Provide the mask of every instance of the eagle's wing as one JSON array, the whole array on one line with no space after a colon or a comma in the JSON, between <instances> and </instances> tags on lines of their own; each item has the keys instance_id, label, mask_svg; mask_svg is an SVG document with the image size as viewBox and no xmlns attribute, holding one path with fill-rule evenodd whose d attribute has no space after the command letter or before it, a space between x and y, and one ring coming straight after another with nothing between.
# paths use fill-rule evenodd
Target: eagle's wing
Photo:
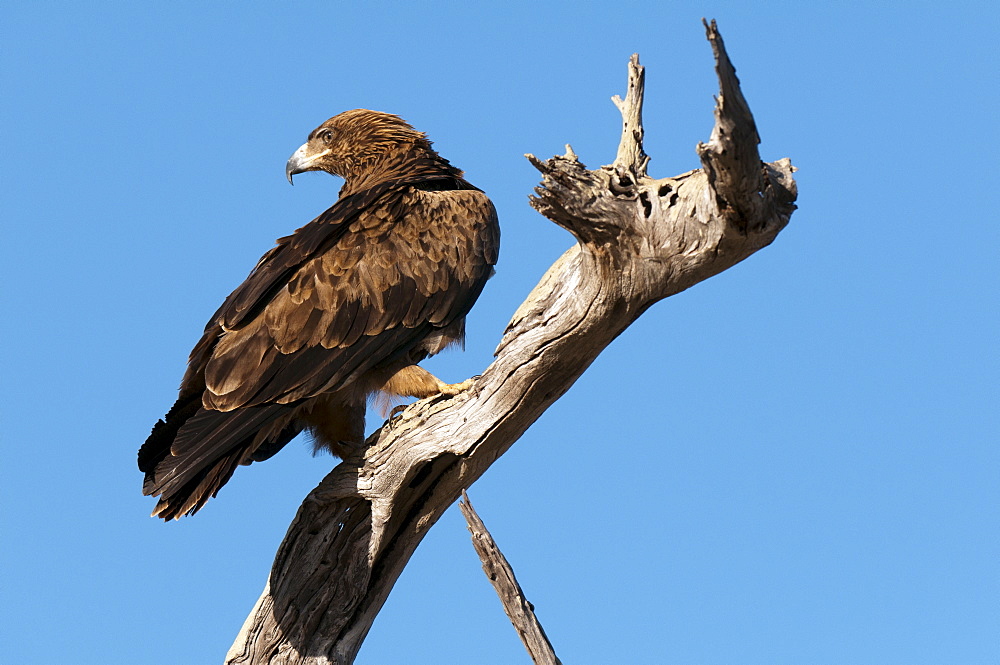
<instances>
[{"instance_id":1,"label":"eagle's wing","mask_svg":"<svg viewBox=\"0 0 1000 665\"><path fill-rule=\"evenodd\" d=\"M403 183L397 182L382 183L372 188L340 199L331 207L307 225L298 229L291 235L278 239L276 245L260 259L251 274L227 298L211 319L206 332L220 325L226 329L237 329L251 320L294 275L306 262L327 251L348 231L352 222L374 206L384 204L384 199L400 198Z\"/></svg>"},{"instance_id":2,"label":"eagle's wing","mask_svg":"<svg viewBox=\"0 0 1000 665\"><path fill-rule=\"evenodd\" d=\"M465 316L480 293L497 259L496 214L487 197L477 190L424 191L408 187L396 195L386 195L373 206L357 213L325 251L305 261L277 286L258 288L259 293L271 293L263 307L248 299L243 311L258 312L251 320L232 314L236 307L224 308L218 320L224 331L204 364L204 406L221 411L271 403L287 404L346 386L372 369L409 352L432 333ZM264 262L247 281L258 282L257 275L271 275ZM254 292L254 283L238 291Z\"/></svg>"}]
</instances>

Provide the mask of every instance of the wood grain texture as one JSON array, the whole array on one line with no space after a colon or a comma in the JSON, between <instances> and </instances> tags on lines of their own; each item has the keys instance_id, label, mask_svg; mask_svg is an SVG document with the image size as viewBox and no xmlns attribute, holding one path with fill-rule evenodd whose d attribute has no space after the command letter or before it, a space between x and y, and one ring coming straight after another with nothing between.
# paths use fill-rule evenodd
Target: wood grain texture
<instances>
[{"instance_id":1,"label":"wood grain texture","mask_svg":"<svg viewBox=\"0 0 1000 665\"><path fill-rule=\"evenodd\" d=\"M533 605L528 601L509 563L500 550L495 541L469 500L464 490L459 505L472 536L473 545L481 560L484 572L497 593L508 616L535 665L562 665L535 614Z\"/></svg>"},{"instance_id":2,"label":"wood grain texture","mask_svg":"<svg viewBox=\"0 0 1000 665\"><path fill-rule=\"evenodd\" d=\"M411 405L370 437L360 458L346 461L333 470L305 500L279 549L267 588L230 650L226 663L351 664L374 619L414 549L440 516L586 369L600 352L650 305L725 270L771 243L788 222L797 196L789 160L765 164L757 157L757 133L715 23L707 27L721 86L712 139L699 149L704 169L656 180L645 175L645 155L641 148L641 83L620 104L625 126L618 162L588 171L572 151L545 161L527 156L543 176L530 205L579 240L547 272L510 321L497 348L496 359L469 389L454 397L432 397ZM637 57L630 65L630 81L639 65Z\"/></svg>"}]
</instances>

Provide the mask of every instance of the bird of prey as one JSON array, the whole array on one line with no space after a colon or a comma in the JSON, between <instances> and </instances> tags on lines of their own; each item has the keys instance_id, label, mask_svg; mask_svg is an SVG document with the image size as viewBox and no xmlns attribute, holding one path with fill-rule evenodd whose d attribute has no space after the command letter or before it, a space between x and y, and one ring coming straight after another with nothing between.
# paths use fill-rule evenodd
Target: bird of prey
<instances>
[{"instance_id":1,"label":"bird of prey","mask_svg":"<svg viewBox=\"0 0 1000 665\"><path fill-rule=\"evenodd\" d=\"M485 194L465 180L462 172L436 153L426 136L395 115L359 109L342 113L319 125L286 164L287 177L307 171L324 171L345 178L337 203L291 235L278 240L212 317L191 354L176 402L138 451L138 467L146 475L142 493L161 497L152 514L167 520L195 513L229 480L237 466L269 458L304 429L312 434L317 451L324 449L344 458L363 443L366 399L374 394L420 397L457 394L472 383L445 384L416 363L464 339L465 318L493 272L499 249L499 228L495 209Z\"/></svg>"}]
</instances>

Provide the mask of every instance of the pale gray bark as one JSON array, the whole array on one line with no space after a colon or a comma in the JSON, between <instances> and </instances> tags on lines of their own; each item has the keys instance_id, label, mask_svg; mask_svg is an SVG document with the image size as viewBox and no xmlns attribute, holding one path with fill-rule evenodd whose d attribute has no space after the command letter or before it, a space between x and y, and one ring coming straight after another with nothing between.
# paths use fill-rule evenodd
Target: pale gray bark
<instances>
[{"instance_id":1,"label":"pale gray bark","mask_svg":"<svg viewBox=\"0 0 1000 665\"><path fill-rule=\"evenodd\" d=\"M756 127L714 22L705 26L715 54L720 85L715 128L708 143L697 146L703 169L657 180L647 177L641 118L643 69L634 56L629 66L629 91L624 101L618 100L624 123L621 145L614 165L588 171L572 152L543 161L527 156L544 177L530 205L579 239L552 267L511 319L497 350L497 357L470 389L454 398L428 398L409 407L372 436L362 458L342 462L306 498L279 549L267 586L228 654L226 663L350 664L411 553L445 510L575 381L606 346L652 304L727 269L772 242L789 220L797 193L790 161L760 162Z\"/></svg>"},{"instance_id":2,"label":"pale gray bark","mask_svg":"<svg viewBox=\"0 0 1000 665\"><path fill-rule=\"evenodd\" d=\"M468 525L474 547L481 560L484 572L498 594L507 615L535 665L562 665L534 612L534 607L527 599L515 576L512 567L499 549L492 536L470 502L464 490L459 505Z\"/></svg>"}]
</instances>

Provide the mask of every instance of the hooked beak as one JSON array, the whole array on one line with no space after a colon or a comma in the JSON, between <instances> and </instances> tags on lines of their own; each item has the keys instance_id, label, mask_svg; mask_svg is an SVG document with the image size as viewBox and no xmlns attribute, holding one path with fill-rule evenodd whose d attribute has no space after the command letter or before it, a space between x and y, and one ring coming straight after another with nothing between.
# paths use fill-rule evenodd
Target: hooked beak
<instances>
[{"instance_id":1,"label":"hooked beak","mask_svg":"<svg viewBox=\"0 0 1000 665\"><path fill-rule=\"evenodd\" d=\"M295 151L286 164L286 176L290 184L293 184L293 175L304 172L318 169L313 165L317 160L330 153L329 149L323 151L319 153L310 155L308 143L301 146Z\"/></svg>"}]
</instances>

